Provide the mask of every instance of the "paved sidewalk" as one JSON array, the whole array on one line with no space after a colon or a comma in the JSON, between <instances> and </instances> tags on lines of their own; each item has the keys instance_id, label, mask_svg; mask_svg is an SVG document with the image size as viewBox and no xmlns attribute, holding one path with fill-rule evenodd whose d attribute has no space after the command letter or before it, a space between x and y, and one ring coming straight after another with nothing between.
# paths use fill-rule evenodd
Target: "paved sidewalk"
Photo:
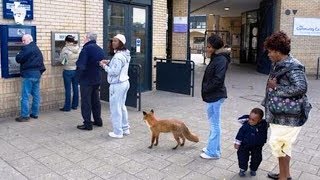
<instances>
[{"instance_id":1,"label":"paved sidewalk","mask_svg":"<svg viewBox=\"0 0 320 180\"><path fill-rule=\"evenodd\" d=\"M133 180L138 179L150 179L154 180L161 179L171 180L178 179L193 179L197 180L216 179L266 179L266 171L277 170L277 163L275 158L271 155L269 146L265 145L262 164L260 166L256 177L239 178L236 152L233 146L233 141L240 125L235 119L239 116L249 112L251 108L259 106L264 93L264 89L267 76L258 73L250 66L231 65L226 79L229 97L223 105L222 124L222 158L218 160L203 160L199 156L206 143L209 131L205 109L205 105L200 96L200 87L204 66L199 62L196 69L196 82L195 97L159 91L150 91L142 94L142 110L147 111L153 108L157 116L163 118L178 118L183 120L189 127L191 131L199 135L201 140L198 144L187 141L184 147L180 147L176 150L171 149L176 144L171 134L161 134L158 147L148 149L150 142L150 133L142 118L142 113L132 108L128 108L132 134L122 139L112 139L106 135L111 130L110 119L110 112L107 103L103 103L102 117L104 122L104 127L94 127L94 131L79 131L75 126L82 123L80 110L65 112L55 111L42 113L38 119L25 123L16 123L13 118L0 120L0 178L5 180L12 179L90 179L94 180L105 179ZM293 179L312 180L320 179L320 131L319 114L320 102L320 81L316 81L313 77L309 77L309 96L314 107L311 113L311 118L303 128L295 145L291 167Z\"/></svg>"}]
</instances>

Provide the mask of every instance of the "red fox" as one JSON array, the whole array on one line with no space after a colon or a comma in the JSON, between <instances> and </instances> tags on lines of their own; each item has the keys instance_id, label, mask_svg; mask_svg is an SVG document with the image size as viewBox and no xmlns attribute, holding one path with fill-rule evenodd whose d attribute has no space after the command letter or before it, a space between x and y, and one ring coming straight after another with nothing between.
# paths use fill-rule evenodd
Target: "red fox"
<instances>
[{"instance_id":1,"label":"red fox","mask_svg":"<svg viewBox=\"0 0 320 180\"><path fill-rule=\"evenodd\" d=\"M147 114L144 110L143 113L143 118L146 123L149 127L152 133L151 144L148 148L152 149L153 145L157 146L160 132L165 132L163 133L172 132L174 137L177 142L177 145L172 149L176 149L179 145L182 146L184 145L186 139L193 142L199 142L199 137L191 133L187 127L182 121L173 119L167 120L157 120L154 114L154 110L152 110L148 113ZM182 143L180 142L180 138L182 139Z\"/></svg>"}]
</instances>

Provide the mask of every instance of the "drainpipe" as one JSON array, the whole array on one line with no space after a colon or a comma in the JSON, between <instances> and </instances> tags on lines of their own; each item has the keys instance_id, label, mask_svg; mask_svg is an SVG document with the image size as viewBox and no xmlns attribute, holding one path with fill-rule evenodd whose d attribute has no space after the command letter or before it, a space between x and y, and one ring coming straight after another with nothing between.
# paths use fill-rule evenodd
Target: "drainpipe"
<instances>
[{"instance_id":1,"label":"drainpipe","mask_svg":"<svg viewBox=\"0 0 320 180\"><path fill-rule=\"evenodd\" d=\"M191 0L188 0L188 11L187 15L188 13L187 20L187 30L188 28L187 33L187 60L190 61L191 59L191 52L190 48L191 50L190 43L190 14L191 8L190 10L191 4Z\"/></svg>"}]
</instances>

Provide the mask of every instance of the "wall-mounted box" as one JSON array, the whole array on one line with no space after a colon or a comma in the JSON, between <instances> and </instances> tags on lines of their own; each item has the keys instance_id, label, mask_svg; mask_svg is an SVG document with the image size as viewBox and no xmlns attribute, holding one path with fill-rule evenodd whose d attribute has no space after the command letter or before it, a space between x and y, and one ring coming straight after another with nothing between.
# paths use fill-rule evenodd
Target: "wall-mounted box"
<instances>
[{"instance_id":1,"label":"wall-mounted box","mask_svg":"<svg viewBox=\"0 0 320 180\"><path fill-rule=\"evenodd\" d=\"M36 27L34 26L12 25L0 25L0 48L1 70L1 75L3 78L18 77L20 76L20 64L17 63L15 59L18 53L24 45L22 43L22 39L21 39L24 34L28 34L32 35L34 43L35 41L36 43Z\"/></svg>"},{"instance_id":2,"label":"wall-mounted box","mask_svg":"<svg viewBox=\"0 0 320 180\"><path fill-rule=\"evenodd\" d=\"M79 33L77 32L51 32L51 63L53 66L57 66L62 65L60 61L60 54L62 50L65 45L65 38L67 35L71 35L75 37L75 41L79 44Z\"/></svg>"}]
</instances>

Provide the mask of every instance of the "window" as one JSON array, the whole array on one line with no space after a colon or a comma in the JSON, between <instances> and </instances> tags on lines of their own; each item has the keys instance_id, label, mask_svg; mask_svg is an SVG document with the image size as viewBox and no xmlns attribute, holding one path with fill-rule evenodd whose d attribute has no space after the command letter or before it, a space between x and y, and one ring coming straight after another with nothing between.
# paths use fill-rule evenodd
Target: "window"
<instances>
[{"instance_id":1,"label":"window","mask_svg":"<svg viewBox=\"0 0 320 180\"><path fill-rule=\"evenodd\" d=\"M206 16L204 15L200 15L202 16L191 16L190 19L190 29L206 29Z\"/></svg>"},{"instance_id":2,"label":"window","mask_svg":"<svg viewBox=\"0 0 320 180\"><path fill-rule=\"evenodd\" d=\"M193 43L196 44L203 44L205 40L205 37L194 37L193 39Z\"/></svg>"}]
</instances>

